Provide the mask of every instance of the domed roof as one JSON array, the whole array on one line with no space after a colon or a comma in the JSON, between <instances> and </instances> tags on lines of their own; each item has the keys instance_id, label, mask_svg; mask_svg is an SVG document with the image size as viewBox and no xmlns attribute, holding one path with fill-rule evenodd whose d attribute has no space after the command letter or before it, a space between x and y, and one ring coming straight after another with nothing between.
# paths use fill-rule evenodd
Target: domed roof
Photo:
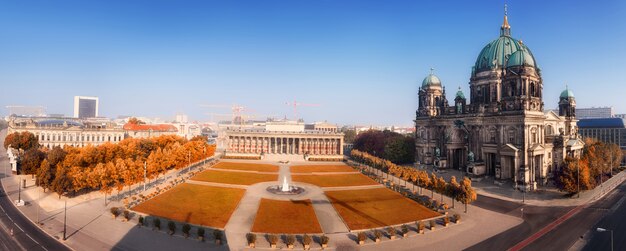
<instances>
[{"instance_id":1,"label":"domed roof","mask_svg":"<svg viewBox=\"0 0 626 251\"><path fill-rule=\"evenodd\" d=\"M426 88L429 86L437 86L441 87L441 82L439 78L435 75L432 73L430 73L427 77L426 76L422 82L422 88Z\"/></svg>"},{"instance_id":2,"label":"domed roof","mask_svg":"<svg viewBox=\"0 0 626 251\"><path fill-rule=\"evenodd\" d=\"M510 36L510 27L507 19L505 15L504 23L501 27L500 37L487 44L481 51L477 58L473 70L473 74L481 71L490 70L496 67L503 67L507 66L507 62L513 55L516 51L522 51L525 53L517 56L520 57L511 63L522 61L528 63L532 61L531 66L536 66L534 58L531 51L520 41Z\"/></svg>"},{"instance_id":3,"label":"domed roof","mask_svg":"<svg viewBox=\"0 0 626 251\"><path fill-rule=\"evenodd\" d=\"M565 90L561 92L560 97L562 99L574 98L574 95L572 91L571 91L567 86Z\"/></svg>"},{"instance_id":4,"label":"domed roof","mask_svg":"<svg viewBox=\"0 0 626 251\"><path fill-rule=\"evenodd\" d=\"M459 89L456 94L455 99L458 98L465 99L464 94L459 86Z\"/></svg>"},{"instance_id":5,"label":"domed roof","mask_svg":"<svg viewBox=\"0 0 626 251\"><path fill-rule=\"evenodd\" d=\"M535 67L535 64L533 56L525 50L519 50L510 55L509 59L507 61L506 67L519 66L526 66Z\"/></svg>"}]
</instances>

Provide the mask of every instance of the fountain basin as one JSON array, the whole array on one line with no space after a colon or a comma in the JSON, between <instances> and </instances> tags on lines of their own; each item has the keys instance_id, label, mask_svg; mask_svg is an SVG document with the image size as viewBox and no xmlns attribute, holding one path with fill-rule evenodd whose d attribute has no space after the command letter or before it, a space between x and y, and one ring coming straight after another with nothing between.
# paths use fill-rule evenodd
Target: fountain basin
<instances>
[{"instance_id":1,"label":"fountain basin","mask_svg":"<svg viewBox=\"0 0 626 251\"><path fill-rule=\"evenodd\" d=\"M281 185L274 185L266 188L267 191L273 194L280 195L297 195L302 193L306 190L304 188L297 186L289 185L291 186L285 187Z\"/></svg>"}]
</instances>

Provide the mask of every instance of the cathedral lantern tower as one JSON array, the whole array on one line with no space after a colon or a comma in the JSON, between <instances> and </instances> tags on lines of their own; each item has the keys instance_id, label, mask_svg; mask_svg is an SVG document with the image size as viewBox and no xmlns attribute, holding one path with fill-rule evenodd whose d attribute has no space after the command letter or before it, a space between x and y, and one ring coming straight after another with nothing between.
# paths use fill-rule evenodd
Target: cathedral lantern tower
<instances>
[{"instance_id":1,"label":"cathedral lantern tower","mask_svg":"<svg viewBox=\"0 0 626 251\"><path fill-rule=\"evenodd\" d=\"M466 99L460 87L459 88L455 96L454 103L455 101L455 114L461 114L465 113L466 105Z\"/></svg>"},{"instance_id":2,"label":"cathedral lantern tower","mask_svg":"<svg viewBox=\"0 0 626 251\"><path fill-rule=\"evenodd\" d=\"M574 95L572 91L566 86L565 90L561 92L559 99L559 116L563 116L567 118L574 117L575 117L575 110L576 104Z\"/></svg>"},{"instance_id":3,"label":"cathedral lantern tower","mask_svg":"<svg viewBox=\"0 0 626 251\"><path fill-rule=\"evenodd\" d=\"M576 126L577 121L575 117L575 110L576 104L574 95L572 91L566 86L565 90L561 92L559 99L559 116L565 117L565 131L562 133L566 136L574 137L577 136L577 124Z\"/></svg>"},{"instance_id":4,"label":"cathedral lantern tower","mask_svg":"<svg viewBox=\"0 0 626 251\"><path fill-rule=\"evenodd\" d=\"M424 78L418 94L419 102L419 107L417 112L417 116L431 116L429 117L438 116L443 114L447 107L448 103L445 97L445 90L442 86L440 79L436 75L432 74L434 69L431 68L431 72L428 76Z\"/></svg>"}]
</instances>

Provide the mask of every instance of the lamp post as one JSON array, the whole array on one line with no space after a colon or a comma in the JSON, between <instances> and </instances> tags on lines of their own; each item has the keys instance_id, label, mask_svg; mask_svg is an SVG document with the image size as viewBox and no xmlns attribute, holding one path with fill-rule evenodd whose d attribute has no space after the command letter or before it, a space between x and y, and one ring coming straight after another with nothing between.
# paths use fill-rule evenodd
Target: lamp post
<instances>
[{"instance_id":1,"label":"lamp post","mask_svg":"<svg viewBox=\"0 0 626 251\"><path fill-rule=\"evenodd\" d=\"M41 191L38 187L37 189L38 193L37 206L37 225L40 225L39 211L40 205L40 195Z\"/></svg>"},{"instance_id":2,"label":"lamp post","mask_svg":"<svg viewBox=\"0 0 626 251\"><path fill-rule=\"evenodd\" d=\"M613 230L611 230L603 228L598 227L596 230L598 232L604 232L608 231L610 232L611 242L611 251L613 251L614 250L613 245Z\"/></svg>"},{"instance_id":3,"label":"lamp post","mask_svg":"<svg viewBox=\"0 0 626 251\"><path fill-rule=\"evenodd\" d=\"M576 160L577 172L577 197L580 198L580 173L579 164L579 160Z\"/></svg>"},{"instance_id":4,"label":"lamp post","mask_svg":"<svg viewBox=\"0 0 626 251\"><path fill-rule=\"evenodd\" d=\"M66 237L66 222L67 216L66 218L67 214L67 200L65 200L64 207L64 220L63 225L64 223L63 228L63 240L64 240L68 239Z\"/></svg>"},{"instance_id":5,"label":"lamp post","mask_svg":"<svg viewBox=\"0 0 626 251\"><path fill-rule=\"evenodd\" d=\"M185 173L188 173L190 168L190 157L191 153L189 150L188 155L188 163L187 172Z\"/></svg>"},{"instance_id":6,"label":"lamp post","mask_svg":"<svg viewBox=\"0 0 626 251\"><path fill-rule=\"evenodd\" d=\"M147 169L147 161L144 161L144 174L143 187L143 191L146 191L146 185Z\"/></svg>"},{"instance_id":7,"label":"lamp post","mask_svg":"<svg viewBox=\"0 0 626 251\"><path fill-rule=\"evenodd\" d=\"M21 201L21 191L22 181L20 177L18 185L18 203L22 202Z\"/></svg>"}]
</instances>

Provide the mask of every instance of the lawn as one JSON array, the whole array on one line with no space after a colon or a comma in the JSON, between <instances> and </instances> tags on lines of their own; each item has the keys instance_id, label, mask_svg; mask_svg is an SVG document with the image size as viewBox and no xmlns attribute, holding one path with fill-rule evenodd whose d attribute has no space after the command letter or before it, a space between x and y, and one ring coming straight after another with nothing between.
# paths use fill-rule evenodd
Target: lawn
<instances>
[{"instance_id":1,"label":"lawn","mask_svg":"<svg viewBox=\"0 0 626 251\"><path fill-rule=\"evenodd\" d=\"M212 167L212 168L219 169L223 169L238 170L247 171L270 172L278 172L279 168L278 166L269 164L262 164L248 163L226 162L220 162Z\"/></svg>"},{"instance_id":2,"label":"lawn","mask_svg":"<svg viewBox=\"0 0 626 251\"><path fill-rule=\"evenodd\" d=\"M191 178L193 180L199 181L220 183L242 185L249 185L262 182L273 181L278 181L278 174L261 174L257 173L235 172L223 171L211 170L207 170Z\"/></svg>"},{"instance_id":3,"label":"lawn","mask_svg":"<svg viewBox=\"0 0 626 251\"><path fill-rule=\"evenodd\" d=\"M293 173L302 173L323 172L357 172L356 170L346 165L303 165L299 166L291 166L289 170Z\"/></svg>"},{"instance_id":4,"label":"lawn","mask_svg":"<svg viewBox=\"0 0 626 251\"><path fill-rule=\"evenodd\" d=\"M269 233L286 233L290 234L309 233L322 233L322 231L310 200L290 201L286 201L265 199L261 199L260 205L252 228L252 232Z\"/></svg>"},{"instance_id":5,"label":"lawn","mask_svg":"<svg viewBox=\"0 0 626 251\"><path fill-rule=\"evenodd\" d=\"M419 220L440 216L440 214L429 209L405 197L400 194L385 188L379 188L375 189L355 190L329 191L325 192L335 209L343 219L351 230L356 230L373 228L405 223L412 223Z\"/></svg>"},{"instance_id":6,"label":"lawn","mask_svg":"<svg viewBox=\"0 0 626 251\"><path fill-rule=\"evenodd\" d=\"M234 210L245 193L245 189L227 188L190 184L184 183L131 209L136 211L181 222L186 222L213 227L224 228Z\"/></svg>"},{"instance_id":7,"label":"lawn","mask_svg":"<svg viewBox=\"0 0 626 251\"><path fill-rule=\"evenodd\" d=\"M292 181L296 182L300 182L307 183L322 187L331 187L352 186L373 185L377 185L378 183L371 179L359 173L354 174L343 174L321 175L292 175Z\"/></svg>"}]
</instances>

